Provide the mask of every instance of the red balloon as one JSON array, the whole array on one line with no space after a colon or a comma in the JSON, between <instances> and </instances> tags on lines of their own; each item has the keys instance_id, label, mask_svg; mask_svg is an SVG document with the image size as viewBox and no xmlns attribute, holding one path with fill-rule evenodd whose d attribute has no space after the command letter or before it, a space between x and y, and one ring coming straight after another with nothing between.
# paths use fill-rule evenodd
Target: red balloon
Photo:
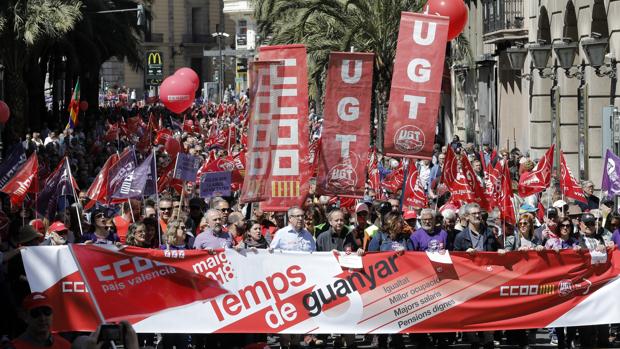
<instances>
[{"instance_id":1,"label":"red balloon","mask_svg":"<svg viewBox=\"0 0 620 349\"><path fill-rule=\"evenodd\" d=\"M180 151L181 147L179 141L172 137L169 137L166 141L165 145L165 149L168 154L173 158L176 157L177 153Z\"/></svg>"},{"instance_id":2,"label":"red balloon","mask_svg":"<svg viewBox=\"0 0 620 349\"><path fill-rule=\"evenodd\" d=\"M428 14L436 14L450 18L447 41L450 41L457 37L463 30L468 20L468 9L463 0L428 0Z\"/></svg>"},{"instance_id":3,"label":"red balloon","mask_svg":"<svg viewBox=\"0 0 620 349\"><path fill-rule=\"evenodd\" d=\"M9 120L10 114L10 110L8 106L4 101L0 100L0 123L4 124Z\"/></svg>"},{"instance_id":4,"label":"red balloon","mask_svg":"<svg viewBox=\"0 0 620 349\"><path fill-rule=\"evenodd\" d=\"M200 80L196 72L192 69L187 67L184 67L177 70L174 75L181 77L185 79L186 79L192 83L194 87L194 91L198 90L200 86Z\"/></svg>"},{"instance_id":5,"label":"red balloon","mask_svg":"<svg viewBox=\"0 0 620 349\"><path fill-rule=\"evenodd\" d=\"M80 102L79 107L80 111L84 112L88 110L89 106L88 102L85 100L84 100Z\"/></svg>"},{"instance_id":6,"label":"red balloon","mask_svg":"<svg viewBox=\"0 0 620 349\"><path fill-rule=\"evenodd\" d=\"M195 91L191 82L180 76L174 75L166 78L162 83L160 87L160 98L163 104L171 111L175 113L180 114L192 105L195 97Z\"/></svg>"}]
</instances>

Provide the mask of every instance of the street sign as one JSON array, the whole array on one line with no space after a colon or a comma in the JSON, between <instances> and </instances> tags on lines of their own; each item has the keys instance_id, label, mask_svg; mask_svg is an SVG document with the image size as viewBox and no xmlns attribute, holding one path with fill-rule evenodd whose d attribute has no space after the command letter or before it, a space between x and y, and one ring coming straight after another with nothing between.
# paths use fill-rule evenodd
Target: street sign
<instances>
[{"instance_id":1,"label":"street sign","mask_svg":"<svg viewBox=\"0 0 620 349\"><path fill-rule=\"evenodd\" d=\"M147 67L146 72L146 84L153 86L160 85L163 80L163 70L162 51L147 51L146 54Z\"/></svg>"}]
</instances>

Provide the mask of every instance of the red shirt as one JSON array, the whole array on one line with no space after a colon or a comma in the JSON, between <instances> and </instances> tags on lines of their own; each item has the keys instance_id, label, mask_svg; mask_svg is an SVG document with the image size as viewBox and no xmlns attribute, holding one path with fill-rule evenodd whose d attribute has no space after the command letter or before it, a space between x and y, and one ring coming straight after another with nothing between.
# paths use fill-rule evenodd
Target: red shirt
<instances>
[{"instance_id":1,"label":"red shirt","mask_svg":"<svg viewBox=\"0 0 620 349\"><path fill-rule=\"evenodd\" d=\"M58 334L52 334L52 346L39 346L32 343L19 338L15 339L11 343L14 349L34 349L41 348L64 349L71 349L71 343L66 340Z\"/></svg>"},{"instance_id":2,"label":"red shirt","mask_svg":"<svg viewBox=\"0 0 620 349\"><path fill-rule=\"evenodd\" d=\"M116 231L121 243L125 245L128 230L130 223L130 222L126 220L121 216L115 216L113 220L116 227Z\"/></svg>"}]
</instances>

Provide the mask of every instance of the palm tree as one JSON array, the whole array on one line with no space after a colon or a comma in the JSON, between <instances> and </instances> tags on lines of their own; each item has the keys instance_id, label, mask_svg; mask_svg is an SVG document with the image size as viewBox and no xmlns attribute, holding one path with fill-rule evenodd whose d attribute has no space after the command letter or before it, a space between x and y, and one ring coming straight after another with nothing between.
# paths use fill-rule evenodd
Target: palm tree
<instances>
[{"instance_id":1,"label":"palm tree","mask_svg":"<svg viewBox=\"0 0 620 349\"><path fill-rule=\"evenodd\" d=\"M40 45L65 35L70 31L81 18L81 2L77 0L5 0L0 2L0 59L5 67L5 80L7 85L5 99L11 110L12 117L9 123L10 139L15 141L22 134L28 122L28 88L26 79L33 63L38 64L38 54L40 50Z\"/></svg>"},{"instance_id":2,"label":"palm tree","mask_svg":"<svg viewBox=\"0 0 620 349\"><path fill-rule=\"evenodd\" d=\"M310 95L314 98L317 105L321 105L320 100L324 86L329 53L333 51L348 51L352 49L356 51L371 52L375 53L373 79L373 124L377 124L377 133L376 146L382 147L383 124L387 113L387 102L389 95L401 15L402 11L417 12L424 6L425 0L301 0L297 1L279 0L256 0L255 5L255 15L261 37L268 39L267 43L276 44L302 43L306 45L309 57L309 67Z\"/></svg>"}]
</instances>

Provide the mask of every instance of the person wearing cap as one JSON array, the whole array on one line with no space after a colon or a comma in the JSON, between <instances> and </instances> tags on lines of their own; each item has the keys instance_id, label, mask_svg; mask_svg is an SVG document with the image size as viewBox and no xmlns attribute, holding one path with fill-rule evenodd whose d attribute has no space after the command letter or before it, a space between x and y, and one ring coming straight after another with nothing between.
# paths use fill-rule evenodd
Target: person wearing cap
<instances>
[{"instance_id":1,"label":"person wearing cap","mask_svg":"<svg viewBox=\"0 0 620 349\"><path fill-rule=\"evenodd\" d=\"M11 342L10 348L19 349L51 348L58 349L70 349L72 344L57 334L52 334L51 330L53 322L53 309L52 304L48 297L44 294L39 292L34 292L25 297L22 305L25 312L25 321L27 325L25 332Z\"/></svg>"},{"instance_id":2,"label":"person wearing cap","mask_svg":"<svg viewBox=\"0 0 620 349\"><path fill-rule=\"evenodd\" d=\"M46 230L43 220L39 219L34 219L29 222L29 225L33 227L36 231L43 235L45 234Z\"/></svg>"},{"instance_id":3,"label":"person wearing cap","mask_svg":"<svg viewBox=\"0 0 620 349\"><path fill-rule=\"evenodd\" d=\"M542 245L550 238L555 236L555 231L559 220L559 216L558 211L555 207L551 207L546 210L543 218L544 222L541 226L535 229L534 234L539 241L540 241Z\"/></svg>"},{"instance_id":4,"label":"person wearing cap","mask_svg":"<svg viewBox=\"0 0 620 349\"><path fill-rule=\"evenodd\" d=\"M403 213L403 218L409 227L414 231L417 229L417 212L414 210L408 210Z\"/></svg>"},{"instance_id":5,"label":"person wearing cap","mask_svg":"<svg viewBox=\"0 0 620 349\"><path fill-rule=\"evenodd\" d=\"M557 212L558 210L558 215L560 218L565 216L568 215L568 211L569 207L568 203L567 203L563 200L556 200L552 205L552 207L556 208Z\"/></svg>"},{"instance_id":6,"label":"person wearing cap","mask_svg":"<svg viewBox=\"0 0 620 349\"><path fill-rule=\"evenodd\" d=\"M50 226L45 240L40 245L56 246L61 245L66 245L67 241L68 229L63 222L59 221L54 221Z\"/></svg>"},{"instance_id":7,"label":"person wearing cap","mask_svg":"<svg viewBox=\"0 0 620 349\"><path fill-rule=\"evenodd\" d=\"M420 212L420 228L412 233L410 237L413 246L413 250L418 251L427 251L436 252L440 250L446 250L448 233L440 227L435 227L436 213L432 209L426 208Z\"/></svg>"},{"instance_id":8,"label":"person wearing cap","mask_svg":"<svg viewBox=\"0 0 620 349\"><path fill-rule=\"evenodd\" d=\"M114 225L108 214L108 210L104 208L99 208L94 210L91 216L93 221L89 232L85 233L82 237L82 242L89 244L111 244L120 243L119 239L114 230Z\"/></svg>"},{"instance_id":9,"label":"person wearing cap","mask_svg":"<svg viewBox=\"0 0 620 349\"><path fill-rule=\"evenodd\" d=\"M597 219L593 214L588 212L582 215L579 227L580 232L579 241L579 245L582 249L586 249L591 251L606 252L606 250L611 250L615 247L613 241L605 242L602 236L597 229ZM609 325L594 325L592 326L580 326L578 331L581 339L581 347L589 348L596 347L609 347Z\"/></svg>"}]
</instances>

